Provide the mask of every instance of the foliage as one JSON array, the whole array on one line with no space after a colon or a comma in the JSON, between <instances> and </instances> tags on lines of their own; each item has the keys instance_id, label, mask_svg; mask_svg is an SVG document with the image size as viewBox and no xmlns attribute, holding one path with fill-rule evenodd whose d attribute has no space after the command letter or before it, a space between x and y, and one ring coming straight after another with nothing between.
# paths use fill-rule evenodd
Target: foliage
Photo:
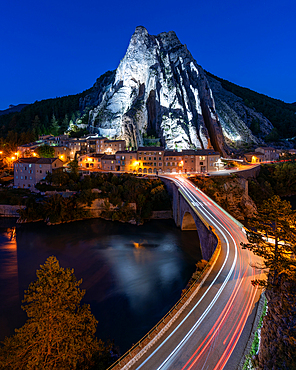
<instances>
[{"instance_id":1,"label":"foliage","mask_svg":"<svg viewBox=\"0 0 296 370\"><path fill-rule=\"evenodd\" d=\"M257 330L255 333L253 341L251 347L251 349L248 355L246 355L246 360L243 366L243 370L253 369L252 362L252 357L256 355L258 353L259 347L259 331L260 331L263 324L263 320L266 314L267 310L267 301L265 298L262 311L257 328Z\"/></svg>"},{"instance_id":2,"label":"foliage","mask_svg":"<svg viewBox=\"0 0 296 370\"><path fill-rule=\"evenodd\" d=\"M24 205L28 197L34 197L29 190L25 189L0 189L0 204L7 205Z\"/></svg>"},{"instance_id":3,"label":"foliage","mask_svg":"<svg viewBox=\"0 0 296 370\"><path fill-rule=\"evenodd\" d=\"M296 136L296 106L276 99L274 99L246 88L241 87L226 80L217 77L207 72L208 75L221 82L223 88L242 98L244 102L248 107L253 108L264 115L272 123L276 130L267 136L267 140L272 141L281 138L290 138ZM254 134L258 131L258 127L255 122L251 128Z\"/></svg>"},{"instance_id":4,"label":"foliage","mask_svg":"<svg viewBox=\"0 0 296 370\"><path fill-rule=\"evenodd\" d=\"M48 145L41 145L43 146L39 146L35 151L39 157L44 158L54 158L55 151L53 147Z\"/></svg>"},{"instance_id":5,"label":"foliage","mask_svg":"<svg viewBox=\"0 0 296 370\"><path fill-rule=\"evenodd\" d=\"M77 117L79 114L79 105L80 99L84 97L91 92L91 88L79 94L66 96L53 99L48 99L36 102L28 105L20 112L7 114L0 116L0 136L9 141L9 132L14 132L19 137L26 133L30 133L32 137L20 140L19 141L19 145L37 140L38 135L45 134L63 134L65 130L69 116Z\"/></svg>"},{"instance_id":6,"label":"foliage","mask_svg":"<svg viewBox=\"0 0 296 370\"><path fill-rule=\"evenodd\" d=\"M68 166L70 170L70 176L73 181L78 181L79 177L79 171L78 162L75 158L75 160L69 162L68 165Z\"/></svg>"},{"instance_id":7,"label":"foliage","mask_svg":"<svg viewBox=\"0 0 296 370\"><path fill-rule=\"evenodd\" d=\"M60 266L56 257L50 256L37 272L37 280L29 285L24 297L22 309L27 313L28 319L24 326L15 330L15 335L4 340L0 353L0 368L21 370L22 369L77 369L83 364L85 369L89 367L92 356L103 345L96 340L95 336L97 321L91 313L89 305L80 305L85 292L79 288L83 280L77 281L73 269L65 269Z\"/></svg>"},{"instance_id":8,"label":"foliage","mask_svg":"<svg viewBox=\"0 0 296 370\"><path fill-rule=\"evenodd\" d=\"M256 204L260 205L264 201L276 194L282 197L291 195L296 194L296 161L290 161L290 162L271 164L267 164L261 165L260 173L256 179L249 179L249 194Z\"/></svg>"},{"instance_id":9,"label":"foliage","mask_svg":"<svg viewBox=\"0 0 296 370\"><path fill-rule=\"evenodd\" d=\"M263 320L263 325L261 331L261 340L259 354L255 355L251 352L253 366L257 369L290 369L295 368L296 360L296 344L295 339L296 331L295 327L296 307L295 288L296 290L296 231L295 227L296 215L296 211L292 211L290 202L282 201L277 194L264 201L258 209L258 214L252 219L249 222L251 228L247 233L248 243L241 243L242 247L250 250L261 258L261 263L254 266L265 271L267 277L264 279L258 279L251 282L256 285L266 288L265 294L268 302L268 311Z\"/></svg>"},{"instance_id":10,"label":"foliage","mask_svg":"<svg viewBox=\"0 0 296 370\"><path fill-rule=\"evenodd\" d=\"M82 208L82 204L86 204L91 205L92 201L98 197L107 199L116 209L105 209L104 217L116 220L128 221L132 219L142 220L150 218L153 211L163 210L167 210L171 208L170 200L167 192L161 180L157 179L143 179L127 173L118 175L110 173L94 173L80 178L76 171L76 165L77 161L72 161L71 173L61 170L57 170L47 175L45 180L47 184L37 184L36 188L41 191L54 190L61 191L70 190L78 193L70 198L64 198L59 195L55 195L55 199L49 198L39 204L30 205L30 207L20 211L20 215L22 220L32 221L41 219L49 221L50 223L63 222L89 217L89 213ZM136 212L128 205L135 202L137 211ZM50 206L45 206L49 201L52 202ZM92 192L92 189L96 189L100 192Z\"/></svg>"},{"instance_id":11,"label":"foliage","mask_svg":"<svg viewBox=\"0 0 296 370\"><path fill-rule=\"evenodd\" d=\"M34 221L43 220L50 223L58 223L71 221L86 218L90 216L89 211L85 210L83 206L81 201L78 196L63 197L61 194L56 194L51 196L47 197L42 201L37 201L33 198L29 198L26 203L26 208L19 210L20 218L23 221L28 221L26 222Z\"/></svg>"},{"instance_id":12,"label":"foliage","mask_svg":"<svg viewBox=\"0 0 296 370\"><path fill-rule=\"evenodd\" d=\"M296 211L292 211L291 204L284 200L282 202L279 196L274 196L268 200L263 202L262 206L258 208L258 214L248 222L252 230L247 231L248 243L241 243L242 249L248 249L262 258L262 263L255 266L261 269L268 274L268 279L261 279L251 282L255 285L257 284L264 287L275 285L280 274L285 273L286 276L296 277L296 262L293 256L296 254L296 231L295 227L296 215Z\"/></svg>"}]
</instances>

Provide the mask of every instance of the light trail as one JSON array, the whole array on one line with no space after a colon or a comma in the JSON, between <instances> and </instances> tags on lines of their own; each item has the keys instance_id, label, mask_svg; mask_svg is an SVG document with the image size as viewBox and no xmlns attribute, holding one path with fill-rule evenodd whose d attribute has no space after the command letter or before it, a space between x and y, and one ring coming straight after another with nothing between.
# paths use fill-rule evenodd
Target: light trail
<instances>
[{"instance_id":1,"label":"light trail","mask_svg":"<svg viewBox=\"0 0 296 370\"><path fill-rule=\"evenodd\" d=\"M236 265L238 249L235 241L231 234L218 220L214 218L208 210L202 205L203 211L207 214L207 218L211 221L215 228L219 231L226 241L227 249L226 257L218 273L210 285L200 299L181 322L173 331L152 353L141 365L136 368L139 369L149 361L155 354L175 333L188 318L200 303L209 291L216 281L220 275L228 260L229 254L229 244L228 239L224 233L221 229L222 227L232 240L235 246L235 256L231 267L223 283L206 309L201 316L190 330L186 335L179 343L170 354L162 363L157 369L158 370L164 367L167 363L183 346L197 328L202 322L216 302L219 297L224 289L231 276ZM183 186L182 182L175 180L190 199L192 201L194 201L194 195L192 196L190 192Z\"/></svg>"}]
</instances>

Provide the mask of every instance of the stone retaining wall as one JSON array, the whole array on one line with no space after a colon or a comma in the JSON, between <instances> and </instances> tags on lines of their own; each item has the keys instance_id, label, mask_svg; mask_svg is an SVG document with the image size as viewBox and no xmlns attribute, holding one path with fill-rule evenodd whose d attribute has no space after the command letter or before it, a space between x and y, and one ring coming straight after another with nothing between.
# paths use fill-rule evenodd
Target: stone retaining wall
<instances>
[{"instance_id":1,"label":"stone retaining wall","mask_svg":"<svg viewBox=\"0 0 296 370\"><path fill-rule=\"evenodd\" d=\"M13 205L0 205L0 217L19 217L19 213L16 211L19 210L21 208L25 208L25 206Z\"/></svg>"}]
</instances>

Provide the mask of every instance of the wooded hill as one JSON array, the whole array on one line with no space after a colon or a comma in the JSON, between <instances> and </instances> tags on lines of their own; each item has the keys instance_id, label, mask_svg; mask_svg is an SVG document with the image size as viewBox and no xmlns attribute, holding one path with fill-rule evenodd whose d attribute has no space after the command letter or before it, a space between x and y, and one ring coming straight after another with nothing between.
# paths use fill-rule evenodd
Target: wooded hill
<instances>
[{"instance_id":1,"label":"wooded hill","mask_svg":"<svg viewBox=\"0 0 296 370\"><path fill-rule=\"evenodd\" d=\"M93 87L79 94L37 101L24 107L20 112L14 112L0 116L0 137L6 139L10 131L16 133L20 137L21 134L30 133L30 135L22 135L22 137L36 137L41 134L62 134L68 127L71 120L74 123L77 118L80 118L82 123L88 123L88 111L90 107L84 107L84 111L81 111L80 103L83 98L91 95ZM284 102L253 91L247 88L241 87L235 84L206 72L210 76L221 82L223 88L239 97L243 99L244 104L263 114L274 125L275 130L272 134L271 141L296 137L296 103L290 104ZM105 77L114 72L108 71L98 78L94 86L100 86ZM18 145L24 143L18 141ZM88 103L87 98L85 103Z\"/></svg>"},{"instance_id":2,"label":"wooded hill","mask_svg":"<svg viewBox=\"0 0 296 370\"><path fill-rule=\"evenodd\" d=\"M277 138L279 139L292 138L296 136L296 103L290 104L277 99L271 98L263 94L258 93L247 88L242 87L214 75L208 72L205 72L211 77L221 82L223 88L228 91L243 99L245 105L256 110L258 112L262 113L273 125L276 129Z\"/></svg>"}]
</instances>

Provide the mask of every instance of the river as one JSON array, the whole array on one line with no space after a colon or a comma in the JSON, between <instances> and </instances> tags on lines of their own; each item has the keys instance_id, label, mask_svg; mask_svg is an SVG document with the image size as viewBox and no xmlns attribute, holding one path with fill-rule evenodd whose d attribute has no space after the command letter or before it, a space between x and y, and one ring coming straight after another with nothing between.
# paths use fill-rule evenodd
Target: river
<instances>
[{"instance_id":1,"label":"river","mask_svg":"<svg viewBox=\"0 0 296 370\"><path fill-rule=\"evenodd\" d=\"M201 257L196 231L182 231L176 227L172 220L151 221L139 226L96 219L88 220L53 226L37 223L18 225L11 219L0 219L0 340L13 333L14 328L22 326L26 319L26 315L20 308L24 291L31 281L36 280L36 271L49 255L56 255L61 266L73 268L77 279L84 279L81 288L87 290L83 302L90 304L92 312L98 320L97 336L104 340L113 340L122 354L149 331L180 297L181 292L195 269L195 264Z\"/></svg>"}]
</instances>

